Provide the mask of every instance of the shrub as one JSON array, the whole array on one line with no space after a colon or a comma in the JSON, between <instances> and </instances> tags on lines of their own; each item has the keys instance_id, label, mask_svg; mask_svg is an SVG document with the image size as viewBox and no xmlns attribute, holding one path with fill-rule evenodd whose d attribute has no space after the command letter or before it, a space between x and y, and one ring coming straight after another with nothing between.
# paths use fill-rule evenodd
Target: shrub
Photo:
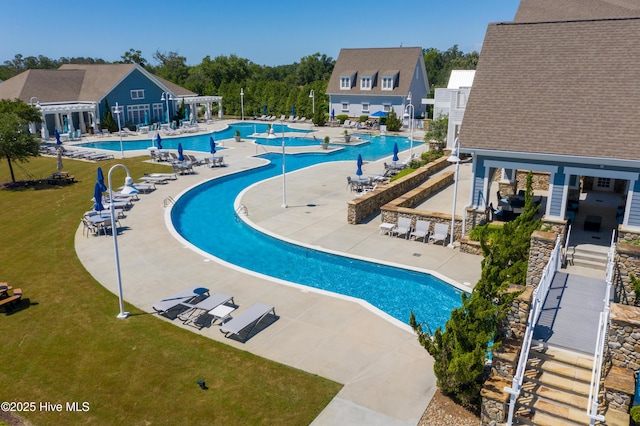
<instances>
[{"instance_id":1,"label":"shrub","mask_svg":"<svg viewBox=\"0 0 640 426\"><path fill-rule=\"evenodd\" d=\"M360 117L359 115L358 122L362 123L367 121L369 117L368 115L361 115Z\"/></svg>"},{"instance_id":2,"label":"shrub","mask_svg":"<svg viewBox=\"0 0 640 426\"><path fill-rule=\"evenodd\" d=\"M495 239L498 233L501 232L502 226L489 224L484 225L479 225L474 227L469 233L469 239L476 241L480 241L481 237L484 232L484 237L490 245Z\"/></svg>"},{"instance_id":3,"label":"shrub","mask_svg":"<svg viewBox=\"0 0 640 426\"><path fill-rule=\"evenodd\" d=\"M396 114L394 110L393 109L388 112L388 115L386 121L387 130L390 131L399 131L402 125L402 121L401 120Z\"/></svg>"},{"instance_id":4,"label":"shrub","mask_svg":"<svg viewBox=\"0 0 640 426\"><path fill-rule=\"evenodd\" d=\"M630 414L633 421L637 423L640 423L640 406L633 406L630 411Z\"/></svg>"},{"instance_id":5,"label":"shrub","mask_svg":"<svg viewBox=\"0 0 640 426\"><path fill-rule=\"evenodd\" d=\"M390 182L394 181L402 177L412 173L416 170L414 169L409 167L402 170L398 173L390 178Z\"/></svg>"},{"instance_id":6,"label":"shrub","mask_svg":"<svg viewBox=\"0 0 640 426\"><path fill-rule=\"evenodd\" d=\"M336 116L336 118L341 124L345 123L343 122L349 118L347 114L340 114Z\"/></svg>"}]
</instances>

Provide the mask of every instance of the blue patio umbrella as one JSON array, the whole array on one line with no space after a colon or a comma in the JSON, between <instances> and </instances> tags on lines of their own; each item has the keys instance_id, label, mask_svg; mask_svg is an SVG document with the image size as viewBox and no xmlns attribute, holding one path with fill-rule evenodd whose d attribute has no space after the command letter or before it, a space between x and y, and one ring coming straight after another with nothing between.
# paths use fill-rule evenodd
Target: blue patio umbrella
<instances>
[{"instance_id":1,"label":"blue patio umbrella","mask_svg":"<svg viewBox=\"0 0 640 426\"><path fill-rule=\"evenodd\" d=\"M163 149L161 142L161 138L160 133L157 133L156 140L156 144L158 149L161 150Z\"/></svg>"},{"instance_id":2,"label":"blue patio umbrella","mask_svg":"<svg viewBox=\"0 0 640 426\"><path fill-rule=\"evenodd\" d=\"M178 149L177 147L178 155L178 161L184 161L183 150L181 143L178 143Z\"/></svg>"},{"instance_id":3,"label":"blue patio umbrella","mask_svg":"<svg viewBox=\"0 0 640 426\"><path fill-rule=\"evenodd\" d=\"M293 105L291 111L291 116L294 117L295 115L295 108Z\"/></svg>"},{"instance_id":4,"label":"blue patio umbrella","mask_svg":"<svg viewBox=\"0 0 640 426\"><path fill-rule=\"evenodd\" d=\"M331 111L331 120L335 120L335 111L333 108Z\"/></svg>"},{"instance_id":5,"label":"blue patio umbrella","mask_svg":"<svg viewBox=\"0 0 640 426\"><path fill-rule=\"evenodd\" d=\"M371 113L371 117L386 117L387 115L387 113L383 111L378 111L372 114Z\"/></svg>"},{"instance_id":6,"label":"blue patio umbrella","mask_svg":"<svg viewBox=\"0 0 640 426\"><path fill-rule=\"evenodd\" d=\"M103 192L107 190L107 188L104 183L104 179L103 172L100 166L97 169L97 182L100 186L102 192L103 190Z\"/></svg>"},{"instance_id":7,"label":"blue patio umbrella","mask_svg":"<svg viewBox=\"0 0 640 426\"><path fill-rule=\"evenodd\" d=\"M213 138L213 136L211 136L210 139L210 150L211 154L215 154L216 152L216 144Z\"/></svg>"},{"instance_id":8,"label":"blue patio umbrella","mask_svg":"<svg viewBox=\"0 0 640 426\"><path fill-rule=\"evenodd\" d=\"M96 182L94 188L94 202L95 200L94 209L96 211L103 211L104 207L102 203L102 189L99 182Z\"/></svg>"},{"instance_id":9,"label":"blue patio umbrella","mask_svg":"<svg viewBox=\"0 0 640 426\"><path fill-rule=\"evenodd\" d=\"M394 145L393 152L393 156L392 160L393 162L397 162L399 160L398 155L398 147L396 142Z\"/></svg>"},{"instance_id":10,"label":"blue patio umbrella","mask_svg":"<svg viewBox=\"0 0 640 426\"><path fill-rule=\"evenodd\" d=\"M60 137L60 134L57 129L54 132L55 140L56 138L56 143L57 147L60 147L62 144Z\"/></svg>"},{"instance_id":11,"label":"blue patio umbrella","mask_svg":"<svg viewBox=\"0 0 640 426\"><path fill-rule=\"evenodd\" d=\"M361 176L363 174L362 169L363 162L361 154L358 154L357 163L357 167L356 174L357 176Z\"/></svg>"},{"instance_id":12,"label":"blue patio umbrella","mask_svg":"<svg viewBox=\"0 0 640 426\"><path fill-rule=\"evenodd\" d=\"M265 105L267 104L263 105L263 115L266 115L267 113L267 105Z\"/></svg>"}]
</instances>

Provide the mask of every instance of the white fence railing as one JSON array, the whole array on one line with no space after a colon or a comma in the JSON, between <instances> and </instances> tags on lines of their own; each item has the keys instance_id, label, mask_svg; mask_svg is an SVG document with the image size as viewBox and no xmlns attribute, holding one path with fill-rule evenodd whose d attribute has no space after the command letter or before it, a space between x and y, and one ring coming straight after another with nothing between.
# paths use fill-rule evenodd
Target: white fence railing
<instances>
[{"instance_id":1,"label":"white fence railing","mask_svg":"<svg viewBox=\"0 0 640 426\"><path fill-rule=\"evenodd\" d=\"M591 377L590 390L587 407L587 415L590 419L590 425L593 426L597 420L601 422L605 420L603 416L598 414L598 399L602 370L604 359L604 350L606 345L609 322L611 289L612 289L616 249L615 242L616 230L614 229L612 234L611 243L608 255L608 260L606 270L606 287L604 301L604 308L600 315L594 358Z\"/></svg>"},{"instance_id":2,"label":"white fence railing","mask_svg":"<svg viewBox=\"0 0 640 426\"><path fill-rule=\"evenodd\" d=\"M516 372L513 379L511 388L505 388L505 391L510 394L510 401L507 425L511 426L513 422L513 417L515 409L517 397L519 396L521 389L535 327L541 313L544 302L561 260L561 240L559 235L549 260L543 271L539 284L533 293L533 298L521 349Z\"/></svg>"}]
</instances>

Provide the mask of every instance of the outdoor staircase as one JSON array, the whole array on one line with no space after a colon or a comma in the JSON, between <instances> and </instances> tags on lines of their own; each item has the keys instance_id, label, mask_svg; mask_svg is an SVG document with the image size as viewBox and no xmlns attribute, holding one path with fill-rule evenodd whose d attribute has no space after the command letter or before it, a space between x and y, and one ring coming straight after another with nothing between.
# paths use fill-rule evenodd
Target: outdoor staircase
<instances>
[{"instance_id":1,"label":"outdoor staircase","mask_svg":"<svg viewBox=\"0 0 640 426\"><path fill-rule=\"evenodd\" d=\"M589 425L589 419L586 414L588 403L589 390L593 360L590 356L537 345L531 348L521 392L518 398L514 420L514 424L543 426L576 425Z\"/></svg>"},{"instance_id":2,"label":"outdoor staircase","mask_svg":"<svg viewBox=\"0 0 640 426\"><path fill-rule=\"evenodd\" d=\"M580 245L576 246L569 246L567 252L569 263L574 266L580 266L604 271L606 267L608 259L607 257L608 253L608 247L603 248L598 246Z\"/></svg>"}]
</instances>

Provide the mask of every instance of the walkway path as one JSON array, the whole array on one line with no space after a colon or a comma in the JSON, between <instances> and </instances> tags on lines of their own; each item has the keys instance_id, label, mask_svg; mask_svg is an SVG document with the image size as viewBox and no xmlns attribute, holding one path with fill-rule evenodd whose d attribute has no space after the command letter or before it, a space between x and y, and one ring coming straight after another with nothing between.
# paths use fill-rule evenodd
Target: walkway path
<instances>
[{"instance_id":1,"label":"walkway path","mask_svg":"<svg viewBox=\"0 0 640 426\"><path fill-rule=\"evenodd\" d=\"M226 142L229 149L224 152L227 168L208 169L199 166L195 175L182 176L152 193L143 195L128 214L118 238L121 269L125 300L150 313L153 303L190 285L200 285L233 295L241 310L256 302L272 304L281 318L244 343L224 338L215 325L198 330L173 320L175 325L261 356L343 383L344 387L314 422L315 425L416 425L435 391L435 378L432 371L432 359L418 343L410 328L364 302L288 283L278 282L223 264L177 239L167 227L168 212L163 203L167 195L175 198L183 191L210 178L256 166L264 160L248 157L256 152L255 146L249 142ZM355 255L432 270L461 283L475 283L480 275L480 258L442 247L378 235L379 218L358 226L346 225L346 203L353 195L345 189L346 176L353 173L353 164L334 163L287 174L288 209L281 208L281 181L275 177L248 190L242 200L249 210L249 220L264 229L293 240ZM117 293L112 238L84 237L79 227L76 236L76 251L87 270L110 291ZM452 198L439 197L433 210L448 211ZM364 164L365 174L378 172L383 168L381 163ZM338 136L340 129L328 129ZM114 303L114 316L119 312ZM221 235L221 245L227 236Z\"/></svg>"}]
</instances>

